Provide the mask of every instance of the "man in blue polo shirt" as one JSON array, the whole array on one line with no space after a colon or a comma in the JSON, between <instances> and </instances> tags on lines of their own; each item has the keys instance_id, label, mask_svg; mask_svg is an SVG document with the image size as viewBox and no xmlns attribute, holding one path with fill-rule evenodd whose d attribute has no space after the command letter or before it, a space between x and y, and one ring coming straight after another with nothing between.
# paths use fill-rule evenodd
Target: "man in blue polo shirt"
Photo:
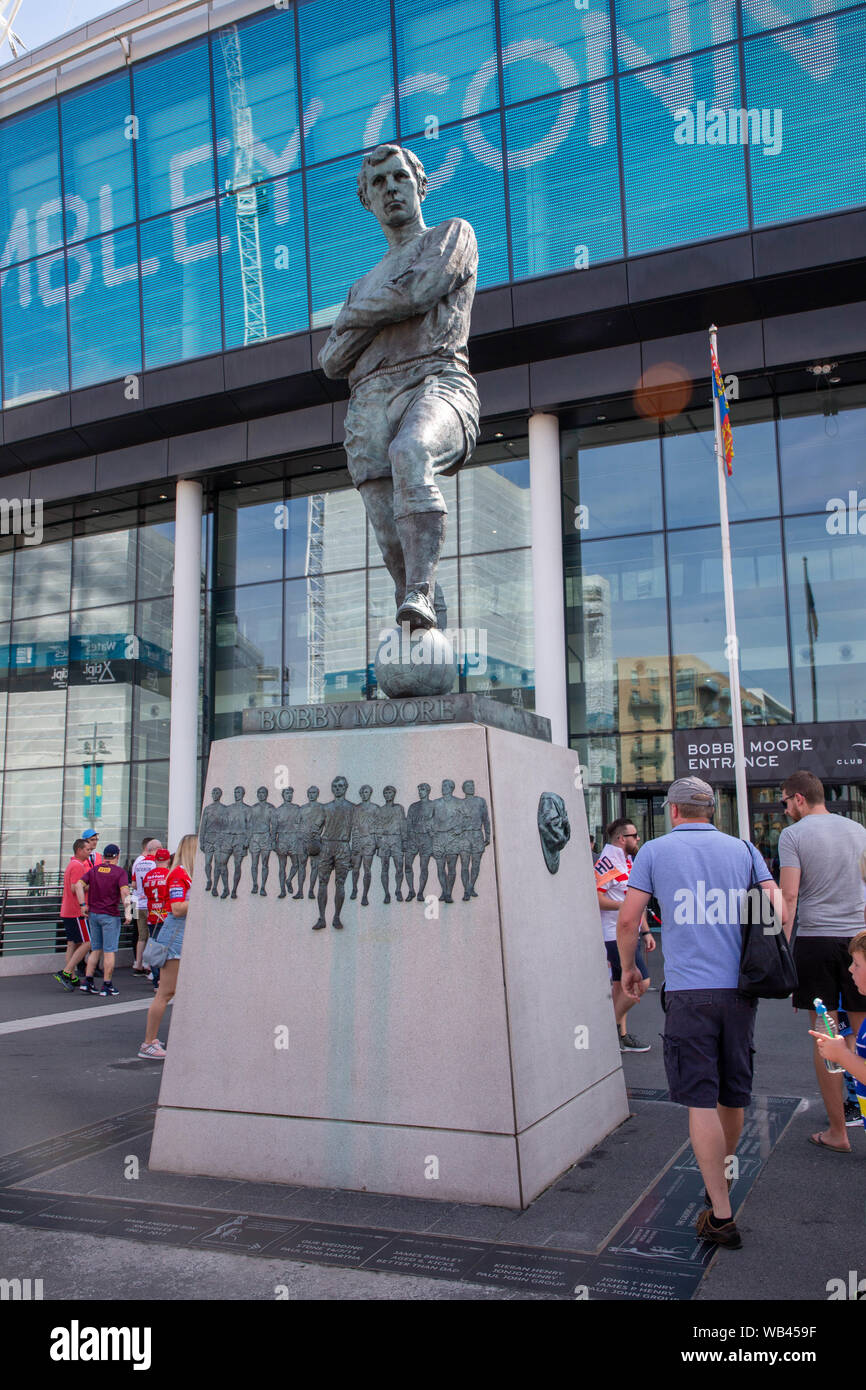
<instances>
[{"instance_id":1,"label":"man in blue polo shirt","mask_svg":"<svg viewBox=\"0 0 866 1390\"><path fill-rule=\"evenodd\" d=\"M664 1038L664 1058L671 1100L688 1107L690 1140L706 1185L706 1207L695 1223L702 1238L736 1249L743 1243L733 1220L725 1169L728 1158L735 1153L750 1099L753 1069L752 1054L756 1001L737 992L743 926L748 910L759 912L758 920L770 923L769 930L781 930L781 897L764 860L753 845L720 832L711 823L716 801L711 786L693 776L672 783L665 805L670 807L671 832L644 845L635 857L617 927L623 991L639 998L642 976L634 964L639 924L651 895L661 904L665 966L666 1024ZM761 903L760 892L766 893L769 903Z\"/></svg>"}]
</instances>

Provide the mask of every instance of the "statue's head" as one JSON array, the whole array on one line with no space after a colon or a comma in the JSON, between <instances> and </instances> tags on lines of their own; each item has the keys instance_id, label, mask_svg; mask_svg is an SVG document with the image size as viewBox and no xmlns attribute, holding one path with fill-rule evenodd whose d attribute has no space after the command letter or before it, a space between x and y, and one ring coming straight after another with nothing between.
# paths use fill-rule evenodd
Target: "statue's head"
<instances>
[{"instance_id":1,"label":"statue's head","mask_svg":"<svg viewBox=\"0 0 866 1390\"><path fill-rule=\"evenodd\" d=\"M290 787L282 788L282 798L285 803L290 803L292 800L294 792L294 788Z\"/></svg>"},{"instance_id":2,"label":"statue's head","mask_svg":"<svg viewBox=\"0 0 866 1390\"><path fill-rule=\"evenodd\" d=\"M465 796L474 796L475 792L475 785L473 780L465 780L462 784L462 789Z\"/></svg>"},{"instance_id":3,"label":"statue's head","mask_svg":"<svg viewBox=\"0 0 866 1390\"><path fill-rule=\"evenodd\" d=\"M412 151L393 144L381 144L365 156L358 175L358 196L363 206L374 214L382 226L400 226L420 216L420 205L427 193L428 180L421 161Z\"/></svg>"},{"instance_id":4,"label":"statue's head","mask_svg":"<svg viewBox=\"0 0 866 1390\"><path fill-rule=\"evenodd\" d=\"M241 786L236 786L234 790L234 798L236 802L242 801L245 793L245 788Z\"/></svg>"},{"instance_id":5,"label":"statue's head","mask_svg":"<svg viewBox=\"0 0 866 1390\"><path fill-rule=\"evenodd\" d=\"M339 775L331 782L331 789L336 798L344 797L348 789L348 783L345 777Z\"/></svg>"},{"instance_id":6,"label":"statue's head","mask_svg":"<svg viewBox=\"0 0 866 1390\"><path fill-rule=\"evenodd\" d=\"M441 783L442 796L448 797L453 794L455 788L455 784L453 780L447 779Z\"/></svg>"},{"instance_id":7,"label":"statue's head","mask_svg":"<svg viewBox=\"0 0 866 1390\"><path fill-rule=\"evenodd\" d=\"M214 787L211 792L213 802L215 803L219 802L222 796L222 789L219 787Z\"/></svg>"},{"instance_id":8,"label":"statue's head","mask_svg":"<svg viewBox=\"0 0 866 1390\"><path fill-rule=\"evenodd\" d=\"M370 800L373 788L367 784L360 786L359 793L362 801L367 802Z\"/></svg>"},{"instance_id":9,"label":"statue's head","mask_svg":"<svg viewBox=\"0 0 866 1390\"><path fill-rule=\"evenodd\" d=\"M310 786L307 790L308 801L313 802L317 800L319 795L319 788L316 786Z\"/></svg>"},{"instance_id":10,"label":"statue's head","mask_svg":"<svg viewBox=\"0 0 866 1390\"><path fill-rule=\"evenodd\" d=\"M265 785L257 789L257 798L259 802L266 802L268 795L268 789Z\"/></svg>"},{"instance_id":11,"label":"statue's head","mask_svg":"<svg viewBox=\"0 0 866 1390\"><path fill-rule=\"evenodd\" d=\"M418 785L417 789L420 800L425 800L429 797L431 790L430 784L424 783Z\"/></svg>"},{"instance_id":12,"label":"statue's head","mask_svg":"<svg viewBox=\"0 0 866 1390\"><path fill-rule=\"evenodd\" d=\"M386 803L389 804L393 803L396 793L396 788L390 785L383 788L383 796Z\"/></svg>"}]
</instances>

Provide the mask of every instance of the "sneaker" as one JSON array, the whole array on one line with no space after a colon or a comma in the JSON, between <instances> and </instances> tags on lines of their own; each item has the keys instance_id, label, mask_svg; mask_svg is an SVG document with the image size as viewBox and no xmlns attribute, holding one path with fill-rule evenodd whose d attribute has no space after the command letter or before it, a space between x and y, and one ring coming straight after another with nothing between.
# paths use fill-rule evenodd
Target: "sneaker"
<instances>
[{"instance_id":1,"label":"sneaker","mask_svg":"<svg viewBox=\"0 0 866 1390\"><path fill-rule=\"evenodd\" d=\"M142 1045L137 1054L139 1058L150 1060L164 1060L167 1054L165 1048L159 1040L147 1045Z\"/></svg>"},{"instance_id":2,"label":"sneaker","mask_svg":"<svg viewBox=\"0 0 866 1390\"><path fill-rule=\"evenodd\" d=\"M85 977L79 987L81 991L90 994L96 994L98 993L92 977L91 978Z\"/></svg>"},{"instance_id":3,"label":"sneaker","mask_svg":"<svg viewBox=\"0 0 866 1390\"><path fill-rule=\"evenodd\" d=\"M71 976L67 976L64 970L54 974L52 978L62 985L67 992L74 991L78 979Z\"/></svg>"},{"instance_id":4,"label":"sneaker","mask_svg":"<svg viewBox=\"0 0 866 1390\"><path fill-rule=\"evenodd\" d=\"M859 1126L862 1122L863 1117L858 1103L850 1100L846 1100L844 1106L845 1127Z\"/></svg>"},{"instance_id":5,"label":"sneaker","mask_svg":"<svg viewBox=\"0 0 866 1390\"><path fill-rule=\"evenodd\" d=\"M116 996L119 994L119 990L115 987L111 981L105 981L99 993L101 997L107 997Z\"/></svg>"},{"instance_id":6,"label":"sneaker","mask_svg":"<svg viewBox=\"0 0 866 1390\"><path fill-rule=\"evenodd\" d=\"M700 1238L727 1248L736 1249L741 1248L742 1240L733 1218L718 1227L710 1224L711 1210L704 1210L698 1215L695 1225Z\"/></svg>"},{"instance_id":7,"label":"sneaker","mask_svg":"<svg viewBox=\"0 0 866 1390\"><path fill-rule=\"evenodd\" d=\"M627 1032L625 1035L621 1035L620 1040L620 1049L624 1052L631 1052L642 1053L651 1050L651 1045L642 1042L632 1034Z\"/></svg>"},{"instance_id":8,"label":"sneaker","mask_svg":"<svg viewBox=\"0 0 866 1390\"><path fill-rule=\"evenodd\" d=\"M148 975L149 973L145 967L139 967L134 965L132 968L132 973L138 975Z\"/></svg>"},{"instance_id":9,"label":"sneaker","mask_svg":"<svg viewBox=\"0 0 866 1390\"><path fill-rule=\"evenodd\" d=\"M435 610L427 594L418 589L411 589L406 594L397 612L396 621L398 626L407 620L412 628L434 628L436 624L436 615Z\"/></svg>"}]
</instances>

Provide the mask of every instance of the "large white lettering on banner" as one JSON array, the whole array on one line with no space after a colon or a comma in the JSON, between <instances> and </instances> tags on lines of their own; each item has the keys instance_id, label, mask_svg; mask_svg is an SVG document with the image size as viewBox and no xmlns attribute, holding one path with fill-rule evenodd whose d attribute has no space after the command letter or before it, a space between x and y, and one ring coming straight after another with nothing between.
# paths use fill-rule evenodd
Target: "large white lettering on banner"
<instances>
[{"instance_id":1,"label":"large white lettering on banner","mask_svg":"<svg viewBox=\"0 0 866 1390\"><path fill-rule=\"evenodd\" d=\"M527 62L549 68L555 74L561 97L547 134L526 148L503 150L489 140L479 119L490 84L496 82L499 60L495 54L486 59L468 81L462 105L464 124L443 140L444 154L436 167L426 160L431 191L443 188L455 175L467 155L493 170L525 170L550 158L572 132L583 100L588 103L588 144L597 148L615 137L611 83L601 81L610 71L610 27L605 15L589 13L581 18L586 48L586 71L581 73L565 49L543 39L526 39L506 45L501 54L503 69ZM161 263L156 255L120 264L115 247L112 185L106 182L99 191L98 226L92 226L87 202L73 194L43 202L31 219L26 208L15 211L0 259L0 286L11 275L17 277L17 302L26 309L36 295L46 308L80 296L98 273L107 287L157 274ZM210 144L177 150L169 162L173 260L181 265L228 253L231 239L224 235L197 241L190 237L189 220L203 199L217 196L213 187L192 197L186 190L187 172L213 158ZM767 35L817 84L824 83L839 64L837 20L824 17L808 27ZM255 136L255 111L251 111L253 156L273 185L273 216L277 226L290 221L287 175L297 166L302 142L297 128L280 152ZM695 98L691 59L687 56L664 66L635 71L632 78L643 85L669 114L690 105ZM714 51L714 106L727 108L734 99L734 71L728 48ZM441 95L451 87L450 77L427 71L406 77L397 88L400 98L422 92ZM365 148L375 144L395 103L391 91L374 104L362 134ZM617 25L619 55L631 69L657 61ZM713 42L721 45L734 40L731 12L717 14L713 9ZM313 97L302 115L305 137L326 112L324 101ZM679 0L668 0L672 36L680 47L690 39L676 28L684 23ZM744 0L744 8L765 24L768 0ZM793 17L771 4L773 25L791 24ZM63 216L74 226L63 250ZM66 256L69 276L61 277L54 270ZM230 142L224 138L216 145L220 156L229 152ZM100 241L84 244L84 237L101 235ZM594 83L583 91L572 90L581 83Z\"/></svg>"}]
</instances>

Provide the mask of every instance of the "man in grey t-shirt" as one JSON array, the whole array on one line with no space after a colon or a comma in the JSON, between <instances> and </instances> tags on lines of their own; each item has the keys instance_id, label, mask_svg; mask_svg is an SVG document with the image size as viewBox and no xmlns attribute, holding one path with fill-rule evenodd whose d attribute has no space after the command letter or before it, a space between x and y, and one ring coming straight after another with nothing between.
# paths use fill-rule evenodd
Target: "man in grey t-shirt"
<instances>
[{"instance_id":1,"label":"man in grey t-shirt","mask_svg":"<svg viewBox=\"0 0 866 1390\"><path fill-rule=\"evenodd\" d=\"M816 1029L815 997L822 1000L837 1025L839 1006L847 1010L855 1038L866 1014L866 998L859 993L850 975L849 941L864 928L864 905L860 861L866 847L866 829L857 822L827 811L823 784L815 774L801 770L786 779L781 796L791 824L782 831L778 844L785 930L790 940L797 913L797 935L793 946L799 984L792 997L793 1007L810 1011L811 1029ZM814 1049L815 1069L829 1120L829 1129L811 1136L812 1143L844 1152L851 1151L845 1122L842 1073L828 1073L816 1045Z\"/></svg>"}]
</instances>

